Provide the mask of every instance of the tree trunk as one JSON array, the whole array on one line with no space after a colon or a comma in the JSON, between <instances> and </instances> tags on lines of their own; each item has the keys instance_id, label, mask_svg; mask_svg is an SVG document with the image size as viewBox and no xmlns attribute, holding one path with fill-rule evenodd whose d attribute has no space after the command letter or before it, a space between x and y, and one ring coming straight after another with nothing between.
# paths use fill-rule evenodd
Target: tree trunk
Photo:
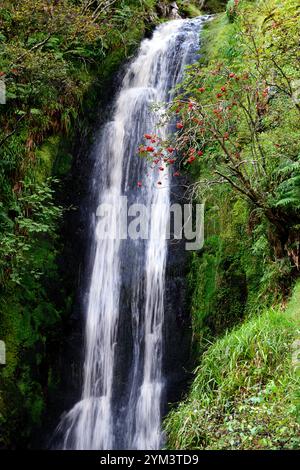
<instances>
[{"instance_id":1,"label":"tree trunk","mask_svg":"<svg viewBox=\"0 0 300 470\"><path fill-rule=\"evenodd\" d=\"M299 222L296 217L288 215L280 210L269 209L264 213L271 224L268 234L269 241L274 253L275 258L280 259L287 257L291 260L297 271L300 270L299 248L300 242L300 232L294 228Z\"/></svg>"}]
</instances>

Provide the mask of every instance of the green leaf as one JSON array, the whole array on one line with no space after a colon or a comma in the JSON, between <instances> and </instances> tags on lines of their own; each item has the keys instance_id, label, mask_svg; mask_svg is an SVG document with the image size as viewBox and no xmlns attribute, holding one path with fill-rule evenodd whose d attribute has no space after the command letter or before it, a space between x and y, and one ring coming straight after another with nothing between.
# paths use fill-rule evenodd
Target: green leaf
<instances>
[{"instance_id":1,"label":"green leaf","mask_svg":"<svg viewBox=\"0 0 300 470\"><path fill-rule=\"evenodd\" d=\"M36 115L42 114L42 110L35 108L31 108L30 111L31 114Z\"/></svg>"}]
</instances>

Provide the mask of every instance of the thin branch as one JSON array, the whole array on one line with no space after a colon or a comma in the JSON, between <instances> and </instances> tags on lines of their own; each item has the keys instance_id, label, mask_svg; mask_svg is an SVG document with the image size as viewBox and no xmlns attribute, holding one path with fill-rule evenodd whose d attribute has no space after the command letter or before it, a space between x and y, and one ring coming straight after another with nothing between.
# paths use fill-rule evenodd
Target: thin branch
<instances>
[{"instance_id":1,"label":"thin branch","mask_svg":"<svg viewBox=\"0 0 300 470\"><path fill-rule=\"evenodd\" d=\"M16 59L16 63L17 62L24 58L28 52L31 52L41 47L47 43L51 37L52 35L52 33L50 33L44 40L39 43L35 45L31 48L27 50Z\"/></svg>"},{"instance_id":2,"label":"thin branch","mask_svg":"<svg viewBox=\"0 0 300 470\"><path fill-rule=\"evenodd\" d=\"M104 6L100 4L98 6L95 10L92 16L93 16L95 22L99 17L102 13L103 13L115 3L116 3L117 0L113 0L104 5ZM101 9L99 8L104 7Z\"/></svg>"},{"instance_id":3,"label":"thin branch","mask_svg":"<svg viewBox=\"0 0 300 470\"><path fill-rule=\"evenodd\" d=\"M21 122L23 118L24 119L26 115L23 115L17 120L16 127L0 141L0 148L6 141L7 140L18 130L18 126L20 122Z\"/></svg>"},{"instance_id":4,"label":"thin branch","mask_svg":"<svg viewBox=\"0 0 300 470\"><path fill-rule=\"evenodd\" d=\"M215 173L222 177L231 184L231 186L235 188L238 191L246 196L258 207L263 207L263 206L253 194L242 188L235 183L229 176L225 175L219 171L215 169Z\"/></svg>"}]
</instances>

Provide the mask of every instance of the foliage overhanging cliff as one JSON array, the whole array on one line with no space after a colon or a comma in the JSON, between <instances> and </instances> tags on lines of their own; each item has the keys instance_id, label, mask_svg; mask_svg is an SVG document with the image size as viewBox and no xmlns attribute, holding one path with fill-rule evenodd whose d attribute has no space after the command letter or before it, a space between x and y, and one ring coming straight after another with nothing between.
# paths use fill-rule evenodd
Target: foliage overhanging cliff
<instances>
[{"instance_id":1,"label":"foliage overhanging cliff","mask_svg":"<svg viewBox=\"0 0 300 470\"><path fill-rule=\"evenodd\" d=\"M299 112L298 84L299 70L299 3L293 0L285 2L271 0L267 1L228 1L227 13L219 15L207 25L200 62L189 69L183 88L183 93L175 101L170 111L177 114L180 125L175 144L181 152L181 166L192 174L191 196L206 203L205 229L206 237L203 251L192 256L189 280L194 340L195 357L199 364L191 389L185 401L172 411L165 422L169 447L179 449L266 449L299 448L299 282L286 309L286 301L299 274L300 183Z\"/></svg>"}]
</instances>

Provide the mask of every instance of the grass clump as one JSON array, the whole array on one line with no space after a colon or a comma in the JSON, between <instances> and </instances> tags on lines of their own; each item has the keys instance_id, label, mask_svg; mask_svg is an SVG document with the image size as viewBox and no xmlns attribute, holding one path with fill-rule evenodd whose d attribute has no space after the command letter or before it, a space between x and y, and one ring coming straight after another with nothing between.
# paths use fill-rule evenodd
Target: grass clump
<instances>
[{"instance_id":1,"label":"grass clump","mask_svg":"<svg viewBox=\"0 0 300 470\"><path fill-rule=\"evenodd\" d=\"M244 324L234 329L215 342L203 355L201 363L196 370L196 377L191 389L188 399L170 413L165 423L169 448L182 449L291 449L299 447L299 394L299 363L295 349L299 341L299 314L300 286L298 282L293 296L285 311L278 309L268 309L261 314L248 319Z\"/></svg>"}]
</instances>

